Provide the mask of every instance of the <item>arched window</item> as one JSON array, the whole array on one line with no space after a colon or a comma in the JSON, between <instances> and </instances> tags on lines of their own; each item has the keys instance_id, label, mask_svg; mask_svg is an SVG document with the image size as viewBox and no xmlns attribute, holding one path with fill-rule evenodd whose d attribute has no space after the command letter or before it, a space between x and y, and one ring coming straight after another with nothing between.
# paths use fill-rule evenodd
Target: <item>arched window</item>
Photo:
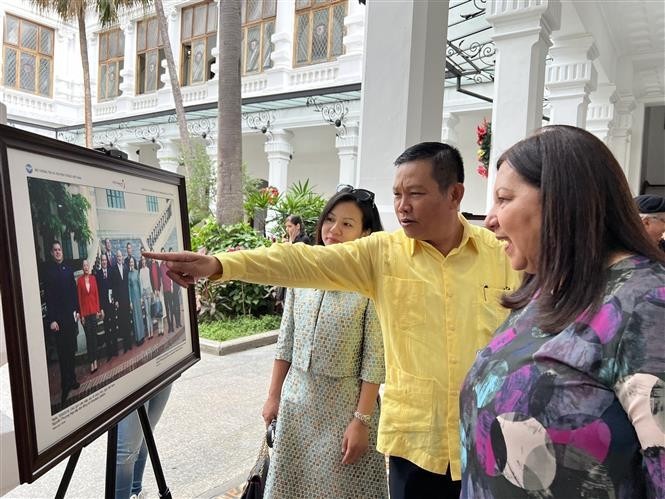
<instances>
[{"instance_id":1,"label":"arched window","mask_svg":"<svg viewBox=\"0 0 665 499\"><path fill-rule=\"evenodd\" d=\"M346 12L346 0L296 0L296 8L294 56L295 65L298 66L323 62L332 60L343 53L344 19Z\"/></svg>"},{"instance_id":2,"label":"arched window","mask_svg":"<svg viewBox=\"0 0 665 499\"><path fill-rule=\"evenodd\" d=\"M98 101L103 101L119 96L119 88L120 72L123 68L124 60L124 33L119 29L114 29L99 34L99 66L98 89Z\"/></svg>"},{"instance_id":3,"label":"arched window","mask_svg":"<svg viewBox=\"0 0 665 499\"><path fill-rule=\"evenodd\" d=\"M271 37L275 30L276 0L243 0L241 6L242 32L242 71L243 75L258 73L272 66L271 55L273 46L271 41Z\"/></svg>"},{"instance_id":4,"label":"arched window","mask_svg":"<svg viewBox=\"0 0 665 499\"><path fill-rule=\"evenodd\" d=\"M159 33L157 17L142 20L137 23L137 39L136 94L143 94L153 92L165 86L161 81L161 75L165 73L165 69L161 67L161 62L165 57L163 46L164 44Z\"/></svg>"},{"instance_id":5,"label":"arched window","mask_svg":"<svg viewBox=\"0 0 665 499\"><path fill-rule=\"evenodd\" d=\"M218 14L216 4L211 2L202 2L182 9L181 22L181 85L185 86L204 82L212 78L211 66L214 60L212 50L217 44L217 24Z\"/></svg>"}]
</instances>

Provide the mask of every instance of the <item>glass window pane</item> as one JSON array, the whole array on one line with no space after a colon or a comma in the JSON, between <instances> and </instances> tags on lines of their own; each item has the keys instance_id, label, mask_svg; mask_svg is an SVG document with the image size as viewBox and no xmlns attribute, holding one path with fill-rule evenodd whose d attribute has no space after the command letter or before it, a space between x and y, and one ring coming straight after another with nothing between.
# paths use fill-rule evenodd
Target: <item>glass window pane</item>
<instances>
[{"instance_id":1,"label":"glass window pane","mask_svg":"<svg viewBox=\"0 0 665 499\"><path fill-rule=\"evenodd\" d=\"M124 32L120 31L119 32L119 37L118 54L119 58L124 56L125 37Z\"/></svg>"},{"instance_id":2,"label":"glass window pane","mask_svg":"<svg viewBox=\"0 0 665 499\"><path fill-rule=\"evenodd\" d=\"M199 36L205 33L206 23L206 15L207 7L204 3L204 5L199 5L194 8L193 36Z\"/></svg>"},{"instance_id":3,"label":"glass window pane","mask_svg":"<svg viewBox=\"0 0 665 499\"><path fill-rule=\"evenodd\" d=\"M325 9L314 12L313 17L313 26L311 50L311 56L312 62L326 60L328 51L328 9Z\"/></svg>"},{"instance_id":4,"label":"glass window pane","mask_svg":"<svg viewBox=\"0 0 665 499\"><path fill-rule=\"evenodd\" d=\"M4 82L6 86L12 87L16 87L17 83L17 53L15 49L5 48L5 53Z\"/></svg>"},{"instance_id":5,"label":"glass window pane","mask_svg":"<svg viewBox=\"0 0 665 499\"><path fill-rule=\"evenodd\" d=\"M276 13L276 0L263 0L263 18L275 17Z\"/></svg>"},{"instance_id":6,"label":"glass window pane","mask_svg":"<svg viewBox=\"0 0 665 499\"><path fill-rule=\"evenodd\" d=\"M246 46L246 29L242 29L241 32L241 44L240 63L241 71L244 75L244 70L245 66L244 62L245 60Z\"/></svg>"},{"instance_id":7,"label":"glass window pane","mask_svg":"<svg viewBox=\"0 0 665 499\"><path fill-rule=\"evenodd\" d=\"M140 21L137 26L137 50L142 51L146 49L146 21Z\"/></svg>"},{"instance_id":8,"label":"glass window pane","mask_svg":"<svg viewBox=\"0 0 665 499\"><path fill-rule=\"evenodd\" d=\"M181 85L190 85L190 73L192 54L191 44L184 44L182 48L182 78Z\"/></svg>"},{"instance_id":9,"label":"glass window pane","mask_svg":"<svg viewBox=\"0 0 665 499\"><path fill-rule=\"evenodd\" d=\"M99 91L99 95L98 100L102 100L107 98L107 90L106 92L107 84L106 86L107 80L107 64L102 64L100 68Z\"/></svg>"},{"instance_id":10,"label":"glass window pane","mask_svg":"<svg viewBox=\"0 0 665 499\"><path fill-rule=\"evenodd\" d=\"M50 96L50 72L51 64L50 59L44 57L40 58L39 65L39 79L38 83L39 87L39 94L45 96Z\"/></svg>"},{"instance_id":11,"label":"glass window pane","mask_svg":"<svg viewBox=\"0 0 665 499\"><path fill-rule=\"evenodd\" d=\"M165 74L167 70L163 67L162 63L165 59L165 53L163 49L159 49L158 52L158 76L157 87L158 89L163 88L164 84L161 80L161 76Z\"/></svg>"},{"instance_id":12,"label":"glass window pane","mask_svg":"<svg viewBox=\"0 0 665 499\"><path fill-rule=\"evenodd\" d=\"M317 4L321 4L328 3L329 0L314 0L314 3Z\"/></svg>"},{"instance_id":13,"label":"glass window pane","mask_svg":"<svg viewBox=\"0 0 665 499\"><path fill-rule=\"evenodd\" d=\"M102 33L104 34L100 34L100 46L99 57L100 61L104 61L108 59L108 52L107 54L108 46L108 33Z\"/></svg>"},{"instance_id":14,"label":"glass window pane","mask_svg":"<svg viewBox=\"0 0 665 499\"><path fill-rule=\"evenodd\" d=\"M260 51L260 25L256 25L247 30L247 41L246 72L249 73L259 71Z\"/></svg>"},{"instance_id":15,"label":"glass window pane","mask_svg":"<svg viewBox=\"0 0 665 499\"><path fill-rule=\"evenodd\" d=\"M296 9L299 9L307 7L310 5L310 0L296 0Z\"/></svg>"},{"instance_id":16,"label":"glass window pane","mask_svg":"<svg viewBox=\"0 0 665 499\"><path fill-rule=\"evenodd\" d=\"M344 25L345 9L343 4L338 4L333 9L332 43L331 48L331 56L337 56L343 54L343 45Z\"/></svg>"},{"instance_id":17,"label":"glass window pane","mask_svg":"<svg viewBox=\"0 0 665 499\"><path fill-rule=\"evenodd\" d=\"M146 68L145 60L146 56L145 54L140 54L137 59L137 93L142 94L146 92L145 86Z\"/></svg>"},{"instance_id":18,"label":"glass window pane","mask_svg":"<svg viewBox=\"0 0 665 499\"><path fill-rule=\"evenodd\" d=\"M192 47L192 77L191 79L192 83L200 82L204 81L205 57L205 40L194 40Z\"/></svg>"},{"instance_id":19,"label":"glass window pane","mask_svg":"<svg viewBox=\"0 0 665 499\"><path fill-rule=\"evenodd\" d=\"M274 32L274 22L272 21L270 22L266 22L263 26L264 30L263 35L263 69L272 68L271 54L273 49L273 45L271 41L271 37Z\"/></svg>"},{"instance_id":20,"label":"glass window pane","mask_svg":"<svg viewBox=\"0 0 665 499\"><path fill-rule=\"evenodd\" d=\"M296 63L303 63L308 62L308 48L309 26L309 14L306 14L298 16L297 33Z\"/></svg>"},{"instance_id":21,"label":"glass window pane","mask_svg":"<svg viewBox=\"0 0 665 499\"><path fill-rule=\"evenodd\" d=\"M261 15L261 6L262 8L261 0L247 0L247 22L251 22L260 19Z\"/></svg>"},{"instance_id":22,"label":"glass window pane","mask_svg":"<svg viewBox=\"0 0 665 499\"><path fill-rule=\"evenodd\" d=\"M40 28L40 52L47 55L52 55L53 35L52 31L48 29L44 28Z\"/></svg>"},{"instance_id":23,"label":"glass window pane","mask_svg":"<svg viewBox=\"0 0 665 499\"><path fill-rule=\"evenodd\" d=\"M23 20L21 30L21 46L28 49L37 50L37 45L38 27L34 24Z\"/></svg>"},{"instance_id":24,"label":"glass window pane","mask_svg":"<svg viewBox=\"0 0 665 499\"><path fill-rule=\"evenodd\" d=\"M184 40L191 38L192 28L192 20L193 10L190 8L186 9L183 9L181 35L181 39Z\"/></svg>"},{"instance_id":25,"label":"glass window pane","mask_svg":"<svg viewBox=\"0 0 665 499\"><path fill-rule=\"evenodd\" d=\"M211 33L216 32L217 28L218 14L217 6L214 2L208 5L207 33Z\"/></svg>"},{"instance_id":26,"label":"glass window pane","mask_svg":"<svg viewBox=\"0 0 665 499\"><path fill-rule=\"evenodd\" d=\"M116 96L117 80L117 67L116 63L111 63L108 67L108 79L107 94L109 98Z\"/></svg>"},{"instance_id":27,"label":"glass window pane","mask_svg":"<svg viewBox=\"0 0 665 499\"><path fill-rule=\"evenodd\" d=\"M216 46L216 42L217 34L207 36L206 61L207 74L206 79L208 80L212 79L214 76L211 69L212 65L216 59L212 54L212 49Z\"/></svg>"},{"instance_id":28,"label":"glass window pane","mask_svg":"<svg viewBox=\"0 0 665 499\"><path fill-rule=\"evenodd\" d=\"M150 92L155 91L157 86L158 66L158 55L156 49L147 53L146 66L146 91Z\"/></svg>"},{"instance_id":29,"label":"glass window pane","mask_svg":"<svg viewBox=\"0 0 665 499\"><path fill-rule=\"evenodd\" d=\"M125 61L124 59L120 59L116 64L118 65L118 87L116 90L115 94L118 95L122 95L122 93L120 90L120 85L123 81L125 79L121 76L122 72L122 68L125 67Z\"/></svg>"},{"instance_id":30,"label":"glass window pane","mask_svg":"<svg viewBox=\"0 0 665 499\"><path fill-rule=\"evenodd\" d=\"M109 33L109 55L111 58L119 56L118 55L118 36L119 32L118 30L114 30Z\"/></svg>"},{"instance_id":31,"label":"glass window pane","mask_svg":"<svg viewBox=\"0 0 665 499\"><path fill-rule=\"evenodd\" d=\"M6 22L5 41L13 44L18 46L19 34L19 21L17 18L7 15L6 18Z\"/></svg>"},{"instance_id":32,"label":"glass window pane","mask_svg":"<svg viewBox=\"0 0 665 499\"><path fill-rule=\"evenodd\" d=\"M35 56L27 53L20 53L20 89L33 92L35 91L35 79L36 73L35 62L36 64Z\"/></svg>"},{"instance_id":33,"label":"glass window pane","mask_svg":"<svg viewBox=\"0 0 665 499\"><path fill-rule=\"evenodd\" d=\"M156 18L148 20L147 31L147 49L157 48L158 44L158 27Z\"/></svg>"}]
</instances>

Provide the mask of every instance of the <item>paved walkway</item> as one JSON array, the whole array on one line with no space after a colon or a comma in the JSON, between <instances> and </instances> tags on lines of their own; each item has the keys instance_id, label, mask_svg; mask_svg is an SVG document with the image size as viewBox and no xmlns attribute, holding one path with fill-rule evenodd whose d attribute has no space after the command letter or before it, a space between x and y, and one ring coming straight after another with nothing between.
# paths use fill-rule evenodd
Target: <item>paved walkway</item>
<instances>
[{"instance_id":1,"label":"paved walkway","mask_svg":"<svg viewBox=\"0 0 665 499\"><path fill-rule=\"evenodd\" d=\"M155 437L166 479L173 496L178 499L197 498L205 499L239 497L232 490L243 482L256 457L263 435L264 427L260 414L267 392L272 365L274 345L259 348L224 356L217 356L203 353L201 361L184 373L175 384L164 414L155 431ZM106 440L103 436L83 450L67 494L67 499L94 499L103 498ZM49 498L54 496L67 462L63 462L32 484L25 484L8 493L4 498ZM149 464L144 477L144 487L151 499L158 498L157 486Z\"/></svg>"}]
</instances>

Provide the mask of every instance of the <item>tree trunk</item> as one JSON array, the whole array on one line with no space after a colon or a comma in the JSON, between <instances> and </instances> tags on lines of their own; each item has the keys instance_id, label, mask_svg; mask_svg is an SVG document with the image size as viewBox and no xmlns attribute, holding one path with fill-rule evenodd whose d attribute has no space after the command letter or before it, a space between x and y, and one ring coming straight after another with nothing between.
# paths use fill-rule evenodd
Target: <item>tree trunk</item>
<instances>
[{"instance_id":1,"label":"tree trunk","mask_svg":"<svg viewBox=\"0 0 665 499\"><path fill-rule=\"evenodd\" d=\"M168 27L166 18L163 7L162 0L155 0L154 5L157 16L160 35L164 44L164 51L170 80L181 144L181 151L185 165L185 176L189 177L190 170L189 165L191 158L190 136L187 127L187 123L177 71L174 60L173 53L168 33Z\"/></svg>"},{"instance_id":2,"label":"tree trunk","mask_svg":"<svg viewBox=\"0 0 665 499\"><path fill-rule=\"evenodd\" d=\"M243 221L242 136L241 129L241 87L240 66L241 44L241 16L240 3L236 0L219 0L219 50L218 125L216 211L216 219L219 224L231 224Z\"/></svg>"},{"instance_id":3,"label":"tree trunk","mask_svg":"<svg viewBox=\"0 0 665 499\"><path fill-rule=\"evenodd\" d=\"M85 20L85 8L82 6L77 15L81 56L83 73L84 99L84 116L85 138L85 146L92 149L92 103L91 92L90 73Z\"/></svg>"}]
</instances>

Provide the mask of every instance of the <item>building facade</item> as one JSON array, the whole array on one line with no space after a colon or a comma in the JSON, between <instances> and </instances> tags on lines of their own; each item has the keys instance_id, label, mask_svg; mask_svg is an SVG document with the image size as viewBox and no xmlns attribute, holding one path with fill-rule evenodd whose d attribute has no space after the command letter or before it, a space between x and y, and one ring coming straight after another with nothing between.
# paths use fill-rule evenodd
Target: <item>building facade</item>
<instances>
[{"instance_id":1,"label":"building facade","mask_svg":"<svg viewBox=\"0 0 665 499\"><path fill-rule=\"evenodd\" d=\"M518 4L477 0L368 2L368 6L355 0L242 0L243 161L252 176L261 178L282 191L296 181L309 179L323 195L331 194L340 182L374 189L387 227L395 227L391 204L392 162L404 147L420 140L443 140L458 146L464 157L467 177L463 211L483 215L490 199L493 171L487 180L476 173L476 126L486 119L493 124L492 161L506 148L544 123L568 123L588 129L607 143L619 160L635 193L665 184L663 156L665 12L659 2L526 1ZM138 8L121 13L118 24L103 29L91 12L87 18L95 146L118 147L135 160L173 171L178 169L179 141L171 89L154 10ZM83 145L83 91L77 27L40 12L19 0L8 0L0 5L0 38L4 46L0 63L0 101L6 105L8 124ZM216 161L217 69L217 1L164 0L169 34L191 133Z\"/></svg>"}]
</instances>

